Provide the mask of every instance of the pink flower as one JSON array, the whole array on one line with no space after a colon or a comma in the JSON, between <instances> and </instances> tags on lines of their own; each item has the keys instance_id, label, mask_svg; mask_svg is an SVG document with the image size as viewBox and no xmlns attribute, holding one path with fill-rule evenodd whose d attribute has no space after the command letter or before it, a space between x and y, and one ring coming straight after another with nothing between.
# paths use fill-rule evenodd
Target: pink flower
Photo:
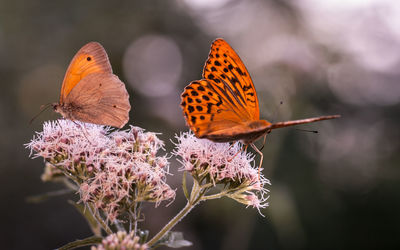
<instances>
[{"instance_id":1,"label":"pink flower","mask_svg":"<svg viewBox=\"0 0 400 250\"><path fill-rule=\"evenodd\" d=\"M102 243L96 246L92 246L91 250L109 250L113 249L130 250L145 250L149 247L145 244L140 244L139 242L139 238L138 236L134 236L133 231L128 234L124 231L118 231L117 233L109 235L105 238L102 241Z\"/></svg>"},{"instance_id":2,"label":"pink flower","mask_svg":"<svg viewBox=\"0 0 400 250\"><path fill-rule=\"evenodd\" d=\"M240 151L243 146L239 143L215 143L206 139L199 139L190 132L188 133L182 133L176 137L178 141L173 154L179 157L184 170L188 171L200 183L203 181L210 182L215 186L222 183L225 190L231 190L225 195L245 205L254 207L258 209L268 206L267 202L269 190L264 187L266 184L270 185L269 180L265 178L262 174L258 175L258 167L254 167L254 156L250 153Z\"/></svg>"},{"instance_id":3,"label":"pink flower","mask_svg":"<svg viewBox=\"0 0 400 250\"><path fill-rule=\"evenodd\" d=\"M137 202L147 201L154 202L157 206L161 201L174 199L176 193L165 183L168 172L169 164L166 156L157 156L157 151L163 147L163 142L157 138L156 133L146 132L140 128L131 126L128 130L111 132L110 128L97 125L74 122L67 120L59 120L55 122L46 122L42 132L38 133L27 146L31 151L32 158L42 157L56 169L57 174L61 173L68 178L72 179L79 187L79 192L82 202L94 204L96 209L104 211L108 220L114 221L118 216Z\"/></svg>"}]
</instances>

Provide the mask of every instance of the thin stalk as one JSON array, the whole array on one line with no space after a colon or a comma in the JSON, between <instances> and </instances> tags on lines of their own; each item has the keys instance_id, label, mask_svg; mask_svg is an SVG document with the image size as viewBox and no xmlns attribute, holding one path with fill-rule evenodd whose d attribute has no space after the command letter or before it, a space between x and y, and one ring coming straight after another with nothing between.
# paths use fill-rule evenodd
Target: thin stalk
<instances>
[{"instance_id":1,"label":"thin stalk","mask_svg":"<svg viewBox=\"0 0 400 250\"><path fill-rule=\"evenodd\" d=\"M196 180L194 180L194 181L189 201L187 203L183 209L170 221L150 240L146 243L149 247L151 247L156 243L167 233L183 218L198 204L199 200L199 196L202 190L198 184Z\"/></svg>"},{"instance_id":2,"label":"thin stalk","mask_svg":"<svg viewBox=\"0 0 400 250\"><path fill-rule=\"evenodd\" d=\"M88 204L88 208L90 212L97 221L102 227L107 234L111 234L113 233L112 231L104 221L99 214L95 212L91 204Z\"/></svg>"},{"instance_id":3,"label":"thin stalk","mask_svg":"<svg viewBox=\"0 0 400 250\"><path fill-rule=\"evenodd\" d=\"M138 217L139 207L138 207L140 203L135 203L134 206L133 217L134 215L133 221L134 219L134 235L138 234L137 233L137 231Z\"/></svg>"},{"instance_id":4,"label":"thin stalk","mask_svg":"<svg viewBox=\"0 0 400 250\"><path fill-rule=\"evenodd\" d=\"M64 185L72 190L77 191L79 190L79 186L78 186L75 184L70 182L67 178L63 178L63 183Z\"/></svg>"},{"instance_id":5,"label":"thin stalk","mask_svg":"<svg viewBox=\"0 0 400 250\"><path fill-rule=\"evenodd\" d=\"M150 240L146 243L149 247L151 247L158 241L167 233L184 217L189 213L191 209L193 209L196 204L192 204L189 202L187 202L186 206L169 222L161 229L159 233L158 233Z\"/></svg>"},{"instance_id":6,"label":"thin stalk","mask_svg":"<svg viewBox=\"0 0 400 250\"><path fill-rule=\"evenodd\" d=\"M115 226L118 231L125 231L124 226L123 228L123 224L122 226L121 223L117 220L115 220L114 223Z\"/></svg>"},{"instance_id":7,"label":"thin stalk","mask_svg":"<svg viewBox=\"0 0 400 250\"><path fill-rule=\"evenodd\" d=\"M200 199L203 201L208 200L221 198L226 195L227 192L222 192L217 194L204 196Z\"/></svg>"}]
</instances>

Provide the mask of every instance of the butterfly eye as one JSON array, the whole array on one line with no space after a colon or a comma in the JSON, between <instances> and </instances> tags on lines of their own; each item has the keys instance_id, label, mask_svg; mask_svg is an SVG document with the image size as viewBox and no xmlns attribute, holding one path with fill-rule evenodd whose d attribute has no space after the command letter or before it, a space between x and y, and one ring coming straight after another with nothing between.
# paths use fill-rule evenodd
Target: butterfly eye
<instances>
[{"instance_id":1,"label":"butterfly eye","mask_svg":"<svg viewBox=\"0 0 400 250\"><path fill-rule=\"evenodd\" d=\"M91 61L92 58L90 57L85 58L88 60L86 61Z\"/></svg>"}]
</instances>

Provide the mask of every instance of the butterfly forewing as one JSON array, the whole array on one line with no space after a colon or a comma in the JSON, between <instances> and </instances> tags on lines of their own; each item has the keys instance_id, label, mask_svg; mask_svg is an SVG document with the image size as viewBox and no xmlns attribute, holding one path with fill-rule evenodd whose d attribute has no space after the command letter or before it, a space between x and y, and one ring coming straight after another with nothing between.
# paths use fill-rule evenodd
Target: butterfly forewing
<instances>
[{"instance_id":1,"label":"butterfly forewing","mask_svg":"<svg viewBox=\"0 0 400 250\"><path fill-rule=\"evenodd\" d=\"M87 76L80 81L65 99L65 105L69 105L69 107L71 119L103 125L107 125L122 128L128 121L130 108L128 91L127 93L124 83L115 75L107 73L95 73Z\"/></svg>"},{"instance_id":2,"label":"butterfly forewing","mask_svg":"<svg viewBox=\"0 0 400 250\"><path fill-rule=\"evenodd\" d=\"M207 80L202 80L194 81L189 85L185 89L181 96L182 98L181 106L188 125L195 132L196 136L201 137L214 131L219 131L243 123L237 113L235 113L223 98L211 88L212 84Z\"/></svg>"},{"instance_id":3,"label":"butterfly forewing","mask_svg":"<svg viewBox=\"0 0 400 250\"><path fill-rule=\"evenodd\" d=\"M63 103L65 99L74 87L86 76L93 73L107 73L111 74L112 70L107 54L103 47L99 43L95 42L90 42L81 48L74 57L71 62L68 68L63 81L60 96L60 103Z\"/></svg>"},{"instance_id":4,"label":"butterfly forewing","mask_svg":"<svg viewBox=\"0 0 400 250\"><path fill-rule=\"evenodd\" d=\"M258 100L255 88L249 73L240 58L227 42L222 39L217 39L212 44L208 59L204 67L203 73L203 77L211 82L215 89L221 96L225 96L232 108L238 110L235 112L239 113L242 120L259 120L259 107Z\"/></svg>"}]
</instances>

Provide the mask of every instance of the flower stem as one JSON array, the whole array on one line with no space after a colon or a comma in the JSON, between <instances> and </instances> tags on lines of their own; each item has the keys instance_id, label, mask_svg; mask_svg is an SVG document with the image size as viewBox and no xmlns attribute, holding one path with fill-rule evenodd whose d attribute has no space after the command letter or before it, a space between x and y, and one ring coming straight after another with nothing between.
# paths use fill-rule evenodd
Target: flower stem
<instances>
[{"instance_id":1,"label":"flower stem","mask_svg":"<svg viewBox=\"0 0 400 250\"><path fill-rule=\"evenodd\" d=\"M204 196L200 199L203 201L208 200L221 198L225 196L227 192L222 192L217 194Z\"/></svg>"},{"instance_id":2,"label":"flower stem","mask_svg":"<svg viewBox=\"0 0 400 250\"><path fill-rule=\"evenodd\" d=\"M159 233L158 233L150 240L146 243L149 247L151 247L158 241L176 225L181 219L189 213L191 209L193 209L196 204L191 204L189 201L184 208L167 224L161 229Z\"/></svg>"},{"instance_id":3,"label":"flower stem","mask_svg":"<svg viewBox=\"0 0 400 250\"><path fill-rule=\"evenodd\" d=\"M92 205L90 204L88 204L88 207L90 212L97 221L105 231L107 234L111 234L113 233L112 231L104 221L99 214L95 212Z\"/></svg>"},{"instance_id":4,"label":"flower stem","mask_svg":"<svg viewBox=\"0 0 400 250\"><path fill-rule=\"evenodd\" d=\"M149 247L153 246L167 233L183 218L199 203L201 195L202 188L199 185L195 179L194 181L191 193L190 198L184 208L170 221L150 240L146 243Z\"/></svg>"}]
</instances>

